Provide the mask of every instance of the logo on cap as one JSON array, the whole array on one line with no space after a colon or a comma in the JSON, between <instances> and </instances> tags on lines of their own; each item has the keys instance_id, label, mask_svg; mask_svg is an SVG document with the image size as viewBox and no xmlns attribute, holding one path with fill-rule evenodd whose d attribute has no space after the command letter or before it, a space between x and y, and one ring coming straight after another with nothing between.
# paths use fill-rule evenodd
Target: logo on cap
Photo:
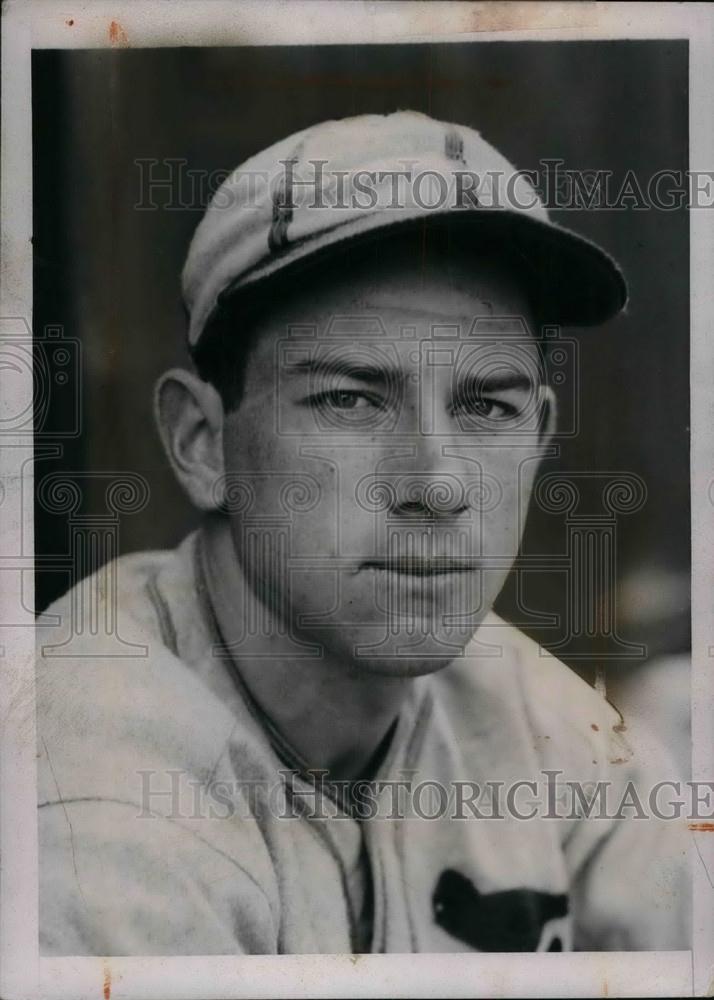
<instances>
[{"instance_id":1,"label":"logo on cap","mask_svg":"<svg viewBox=\"0 0 714 1000\"><path fill-rule=\"evenodd\" d=\"M268 236L268 246L272 253L285 246L288 242L288 227L293 218L293 178L292 169L286 169L275 185L272 197L272 221ZM285 166L293 166L298 162L297 157L285 162Z\"/></svg>"}]
</instances>

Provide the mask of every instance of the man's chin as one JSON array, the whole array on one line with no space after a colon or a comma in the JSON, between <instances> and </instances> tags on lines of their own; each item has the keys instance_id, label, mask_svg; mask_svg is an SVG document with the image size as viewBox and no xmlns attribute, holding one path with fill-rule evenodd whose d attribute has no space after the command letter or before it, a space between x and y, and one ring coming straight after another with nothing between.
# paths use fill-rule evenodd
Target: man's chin
<instances>
[{"instance_id":1,"label":"man's chin","mask_svg":"<svg viewBox=\"0 0 714 1000\"><path fill-rule=\"evenodd\" d=\"M414 678L439 672L451 664L456 657L455 655L447 656L413 657L401 656L376 658L366 657L356 660L356 671L365 675L377 677Z\"/></svg>"},{"instance_id":2,"label":"man's chin","mask_svg":"<svg viewBox=\"0 0 714 1000\"><path fill-rule=\"evenodd\" d=\"M475 627L468 627L443 629L438 632L426 633L404 629L387 635L377 642L354 642L351 659L357 672L381 676L404 677L415 677L440 671L462 656L475 631Z\"/></svg>"}]
</instances>

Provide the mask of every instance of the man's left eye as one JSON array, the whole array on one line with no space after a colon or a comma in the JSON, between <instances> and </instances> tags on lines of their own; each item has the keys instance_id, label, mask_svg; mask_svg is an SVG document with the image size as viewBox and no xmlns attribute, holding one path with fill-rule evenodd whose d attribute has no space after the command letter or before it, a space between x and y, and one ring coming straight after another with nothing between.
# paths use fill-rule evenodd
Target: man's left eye
<instances>
[{"instance_id":1,"label":"man's left eye","mask_svg":"<svg viewBox=\"0 0 714 1000\"><path fill-rule=\"evenodd\" d=\"M474 396L463 401L454 407L455 413L498 421L510 419L517 415L519 409L512 404L504 401L482 396Z\"/></svg>"}]
</instances>

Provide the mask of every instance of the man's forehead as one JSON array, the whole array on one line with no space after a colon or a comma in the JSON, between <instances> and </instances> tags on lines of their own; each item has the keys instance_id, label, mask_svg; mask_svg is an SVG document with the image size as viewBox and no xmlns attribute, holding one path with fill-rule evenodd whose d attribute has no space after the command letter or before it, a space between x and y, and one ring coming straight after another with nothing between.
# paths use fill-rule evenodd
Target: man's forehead
<instances>
[{"instance_id":1,"label":"man's forehead","mask_svg":"<svg viewBox=\"0 0 714 1000\"><path fill-rule=\"evenodd\" d=\"M430 342L466 341L473 346L505 345L518 342L535 343L535 332L524 317L518 314L511 315L458 317L451 315L416 313L412 315L395 310L396 318L406 322L389 323L389 314L384 312L366 311L362 314L332 314L324 325L297 323L286 327L280 340L287 344L310 344L331 352L350 349L351 344L368 345L383 342L411 344Z\"/></svg>"},{"instance_id":2,"label":"man's forehead","mask_svg":"<svg viewBox=\"0 0 714 1000\"><path fill-rule=\"evenodd\" d=\"M433 328L427 337L419 336L415 330L403 329L396 333L384 329L381 337L366 327L361 331L352 323L349 336L333 328L332 335L321 336L304 330L281 340L276 361L283 375L292 380L302 377L370 381L391 381L424 376L430 371L465 379L502 377L504 372L521 372L530 384L541 381L538 346L534 338L515 318L508 328L496 330L487 322L474 324L470 328L451 325Z\"/></svg>"},{"instance_id":3,"label":"man's forehead","mask_svg":"<svg viewBox=\"0 0 714 1000\"><path fill-rule=\"evenodd\" d=\"M523 276L517 269L496 258L451 256L425 265L417 257L397 255L394 260L350 263L340 270L307 277L303 285L277 305L274 317L283 329L317 326L325 337L388 335L400 339L403 330L408 340L415 329L424 337L433 329L457 328L462 335L476 335L483 330L507 332L532 327L532 313Z\"/></svg>"}]
</instances>

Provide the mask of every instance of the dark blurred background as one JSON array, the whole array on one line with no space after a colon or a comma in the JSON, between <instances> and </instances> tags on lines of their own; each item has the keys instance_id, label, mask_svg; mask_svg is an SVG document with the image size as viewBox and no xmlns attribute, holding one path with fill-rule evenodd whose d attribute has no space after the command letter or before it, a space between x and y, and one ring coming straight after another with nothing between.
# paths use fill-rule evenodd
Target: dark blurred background
<instances>
[{"instance_id":1,"label":"dark blurred background","mask_svg":"<svg viewBox=\"0 0 714 1000\"><path fill-rule=\"evenodd\" d=\"M630 169L645 183L654 171L688 169L688 54L686 41L613 41L197 49L37 51L33 54L34 160L35 335L47 342L46 327L59 327L82 346L78 373L46 399L37 445L60 442L53 455L37 450L37 483L49 474L131 470L147 478L151 496L143 511L120 518L120 551L174 546L197 521L163 457L152 419L152 385L163 368L186 362L178 275L201 209L224 173L274 141L322 119L410 108L475 127L521 169L536 169L543 158L560 159L572 170L613 170L615 191ZM561 442L559 456L544 463L543 472L630 472L645 480L648 498L640 510L617 518L616 582L595 581L594 603L615 602L617 640L594 629L569 648L561 643L568 584L565 574L545 568L522 576L519 599L513 577L499 601L500 609L592 681L596 664L634 665L621 640L642 644L651 659L686 653L689 641L689 249L687 210L554 212L554 218L602 244L620 262L630 284L630 310L602 328L580 334L580 433ZM41 611L72 582L77 569L68 559L68 515L49 512L44 504L36 505L36 608ZM169 192L154 191L159 210L136 210L147 193L137 161L159 160L155 176L167 175L166 159L185 161L182 168L214 176L188 209L176 209ZM566 516L532 510L522 550L546 558L565 551ZM104 514L105 483L81 480L83 513ZM66 426L81 387L83 411L77 435L54 438L52 432ZM584 499L594 512L600 503L597 482L581 480ZM41 347L45 376L52 381L56 355Z\"/></svg>"}]
</instances>

